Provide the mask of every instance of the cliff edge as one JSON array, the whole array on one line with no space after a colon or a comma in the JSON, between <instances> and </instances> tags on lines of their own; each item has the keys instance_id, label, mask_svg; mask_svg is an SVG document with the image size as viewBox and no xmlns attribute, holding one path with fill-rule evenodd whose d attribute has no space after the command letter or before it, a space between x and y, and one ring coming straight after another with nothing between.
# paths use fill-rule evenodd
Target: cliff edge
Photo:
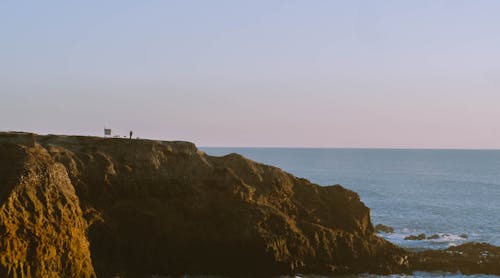
<instances>
[{"instance_id":1,"label":"cliff edge","mask_svg":"<svg viewBox=\"0 0 500 278\"><path fill-rule=\"evenodd\" d=\"M0 276L101 277L141 277L156 274L171 274L267 275L301 273L330 274L362 273L398 273L408 271L408 258L406 252L375 235L368 208L361 202L357 194L338 185L322 187L273 167L257 163L235 154L214 158L200 151L192 143L71 136L39 135L24 133L0 133Z\"/></svg>"}]
</instances>

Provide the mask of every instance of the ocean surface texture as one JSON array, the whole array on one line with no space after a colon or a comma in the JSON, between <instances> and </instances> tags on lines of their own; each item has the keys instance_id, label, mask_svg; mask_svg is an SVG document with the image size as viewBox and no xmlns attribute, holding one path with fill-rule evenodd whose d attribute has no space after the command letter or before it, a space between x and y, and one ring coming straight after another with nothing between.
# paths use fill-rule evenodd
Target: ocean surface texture
<instances>
[{"instance_id":1,"label":"ocean surface texture","mask_svg":"<svg viewBox=\"0 0 500 278\"><path fill-rule=\"evenodd\" d=\"M372 222L393 227L395 231L391 234L380 234L386 239L400 246L415 249L427 248L440 249L470 241L485 242L500 246L500 151L490 150L417 150L395 149L307 149L285 148L200 148L208 154L219 156L235 152L259 162L276 166L297 176L306 178L321 185L340 184L358 193L363 201L371 210ZM405 237L425 233L427 237L438 234L439 238L420 240L404 240Z\"/></svg>"}]
</instances>

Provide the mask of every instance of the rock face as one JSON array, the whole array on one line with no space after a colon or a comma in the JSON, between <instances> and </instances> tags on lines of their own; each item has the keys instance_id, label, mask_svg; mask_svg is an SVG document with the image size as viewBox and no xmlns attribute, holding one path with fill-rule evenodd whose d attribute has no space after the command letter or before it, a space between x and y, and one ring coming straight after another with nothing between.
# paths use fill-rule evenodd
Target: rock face
<instances>
[{"instance_id":1,"label":"rock face","mask_svg":"<svg viewBox=\"0 0 500 278\"><path fill-rule=\"evenodd\" d=\"M65 167L61 164L54 162L46 150L40 147L29 147L11 144L0 144L0 277L95 277L90 254L89 244L86 238L87 223L83 217L78 198L67 174Z\"/></svg>"},{"instance_id":2,"label":"rock face","mask_svg":"<svg viewBox=\"0 0 500 278\"><path fill-rule=\"evenodd\" d=\"M286 173L277 168L256 163L236 154L220 157L211 157L198 150L192 143L83 137L45 136L7 133L0 136L0 276L79 277L141 276L155 274L186 274L263 275L297 273L333 274L366 272L379 273L408 272L407 253L375 235L368 209L360 200L357 194L338 185L322 187Z\"/></svg>"}]
</instances>

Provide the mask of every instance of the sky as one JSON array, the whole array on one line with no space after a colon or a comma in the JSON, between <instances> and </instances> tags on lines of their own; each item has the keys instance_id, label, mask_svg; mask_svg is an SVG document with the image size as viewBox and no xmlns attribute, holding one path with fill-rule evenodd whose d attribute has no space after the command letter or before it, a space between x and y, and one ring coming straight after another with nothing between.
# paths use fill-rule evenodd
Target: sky
<instances>
[{"instance_id":1,"label":"sky","mask_svg":"<svg viewBox=\"0 0 500 278\"><path fill-rule=\"evenodd\" d=\"M22 1L0 0L0 131L28 131L43 134L73 134L102 136L104 127L111 128L114 134L124 136L133 130L134 137L191 141L201 146L388 148L437 148L500 149L500 1L468 0L295 1L291 0L239 1L200 0L158 1Z\"/></svg>"}]
</instances>

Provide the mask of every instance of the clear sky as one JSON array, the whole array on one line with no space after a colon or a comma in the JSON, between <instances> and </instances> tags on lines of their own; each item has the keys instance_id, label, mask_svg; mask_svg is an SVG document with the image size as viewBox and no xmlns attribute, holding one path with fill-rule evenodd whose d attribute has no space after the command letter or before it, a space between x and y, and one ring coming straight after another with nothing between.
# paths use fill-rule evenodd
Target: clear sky
<instances>
[{"instance_id":1,"label":"clear sky","mask_svg":"<svg viewBox=\"0 0 500 278\"><path fill-rule=\"evenodd\" d=\"M123 1L7 1L0 1L0 130L20 130L41 133L102 135L104 126L123 136L132 128L136 136L168 140L190 140L201 146L359 147L460 148L500 148L500 1L469 0L317 1L216 1Z\"/></svg>"}]
</instances>

